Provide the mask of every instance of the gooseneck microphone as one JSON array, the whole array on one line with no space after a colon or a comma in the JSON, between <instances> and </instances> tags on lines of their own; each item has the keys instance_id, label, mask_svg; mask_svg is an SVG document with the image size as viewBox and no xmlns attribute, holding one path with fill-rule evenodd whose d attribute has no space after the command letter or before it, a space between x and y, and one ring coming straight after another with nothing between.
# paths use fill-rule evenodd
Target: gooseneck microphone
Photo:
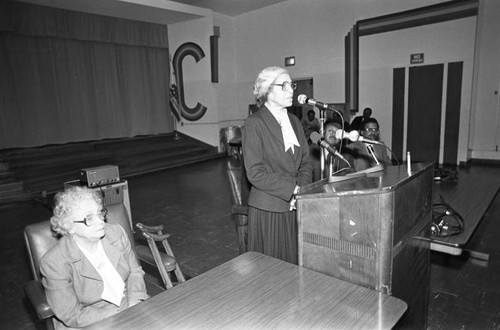
<instances>
[{"instance_id":1,"label":"gooseneck microphone","mask_svg":"<svg viewBox=\"0 0 500 330\"><path fill-rule=\"evenodd\" d=\"M386 145L382 142L369 139L366 138L360 135L358 131L355 131L347 132L340 129L335 132L335 137L338 139L346 138L353 142L359 141L361 142L385 146Z\"/></svg>"},{"instance_id":2,"label":"gooseneck microphone","mask_svg":"<svg viewBox=\"0 0 500 330\"><path fill-rule=\"evenodd\" d=\"M329 110L334 111L338 113L342 116L342 113L338 110L334 108L334 107L327 104L308 97L304 94L300 94L297 98L298 103L301 104L307 104L315 106L321 109Z\"/></svg>"},{"instance_id":3,"label":"gooseneck microphone","mask_svg":"<svg viewBox=\"0 0 500 330\"><path fill-rule=\"evenodd\" d=\"M319 108L327 109L331 109L329 105L311 98L309 98L304 94L300 94L297 99L300 104L307 104L315 106Z\"/></svg>"},{"instance_id":4,"label":"gooseneck microphone","mask_svg":"<svg viewBox=\"0 0 500 330\"><path fill-rule=\"evenodd\" d=\"M346 162L350 167L350 163L333 147L327 142L325 140L319 133L314 131L310 134L310 138L312 142L327 150L330 153Z\"/></svg>"}]
</instances>

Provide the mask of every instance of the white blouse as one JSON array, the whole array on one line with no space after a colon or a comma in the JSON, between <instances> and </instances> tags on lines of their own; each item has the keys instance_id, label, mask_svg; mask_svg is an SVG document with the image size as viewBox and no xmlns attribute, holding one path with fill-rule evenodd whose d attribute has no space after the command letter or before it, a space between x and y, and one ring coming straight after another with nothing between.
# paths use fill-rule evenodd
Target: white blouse
<instances>
[{"instance_id":1,"label":"white blouse","mask_svg":"<svg viewBox=\"0 0 500 330\"><path fill-rule=\"evenodd\" d=\"M124 294L125 284L118 272L114 267L104 251L101 240L100 242L99 240L96 252L91 252L82 247L77 242L77 245L82 252L99 274L103 280L103 291L101 298L119 307Z\"/></svg>"}]
</instances>

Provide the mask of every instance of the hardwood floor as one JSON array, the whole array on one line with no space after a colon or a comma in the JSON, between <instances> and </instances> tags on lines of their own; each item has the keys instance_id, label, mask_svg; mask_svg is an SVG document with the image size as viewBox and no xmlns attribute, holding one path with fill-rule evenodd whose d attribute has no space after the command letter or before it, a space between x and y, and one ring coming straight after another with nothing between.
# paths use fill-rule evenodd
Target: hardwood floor
<instances>
[{"instance_id":1,"label":"hardwood floor","mask_svg":"<svg viewBox=\"0 0 500 330\"><path fill-rule=\"evenodd\" d=\"M231 200L229 183L226 174L226 157L200 163L135 177L129 179L129 190L134 221L149 224L164 224L168 233L173 234L169 240L185 274L194 277L238 255L238 245L236 231L230 215ZM497 194L467 247L472 250L489 253L491 259L486 263L480 263L465 257L453 257L433 252L431 256L431 289L428 318L428 330L453 329L500 329L500 194ZM43 220L50 216L50 211L39 203L32 201L0 206L0 294L1 298L0 329L43 329L42 324L35 322L34 314L24 299L23 284L31 278L21 231L27 224ZM474 165L469 169L460 171L460 178L475 176L479 178L500 177L500 167ZM136 240L142 239L136 234Z\"/></svg>"}]
</instances>

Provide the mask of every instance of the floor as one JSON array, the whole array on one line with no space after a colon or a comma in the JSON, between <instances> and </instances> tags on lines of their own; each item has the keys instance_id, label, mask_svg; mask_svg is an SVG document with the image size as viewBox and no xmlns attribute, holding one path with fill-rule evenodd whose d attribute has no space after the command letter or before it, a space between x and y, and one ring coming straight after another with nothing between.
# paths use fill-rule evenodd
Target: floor
<instances>
[{"instance_id":1,"label":"floor","mask_svg":"<svg viewBox=\"0 0 500 330\"><path fill-rule=\"evenodd\" d=\"M185 274L190 277L194 277L238 255L237 235L230 213L231 200L229 183L226 174L226 158L220 158L200 163L128 179L133 221L148 224L164 224L171 235L169 240ZM497 194L472 240L470 249L490 254L489 262L481 262L465 257L453 257L433 252L431 256L431 288L428 319L428 330L451 329L500 329L500 214L500 194ZM0 329L43 329L43 324L35 320L34 312L24 299L23 284L31 278L22 233L23 228L28 224L46 219L50 216L50 210L39 201L26 202L0 206L0 292L1 302ZM461 170L459 177L463 175L500 177L500 167L473 165L468 171ZM136 234L137 241L142 239Z\"/></svg>"}]
</instances>

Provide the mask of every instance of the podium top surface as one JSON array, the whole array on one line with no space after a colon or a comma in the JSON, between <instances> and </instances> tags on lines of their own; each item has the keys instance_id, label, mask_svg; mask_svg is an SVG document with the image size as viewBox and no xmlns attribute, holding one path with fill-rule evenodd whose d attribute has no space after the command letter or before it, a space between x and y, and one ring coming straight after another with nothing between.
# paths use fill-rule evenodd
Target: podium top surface
<instances>
[{"instance_id":1,"label":"podium top surface","mask_svg":"<svg viewBox=\"0 0 500 330\"><path fill-rule=\"evenodd\" d=\"M354 175L350 176L339 177L339 181L329 182L328 178L314 182L308 185L301 187L296 199L323 197L321 196L340 195L369 194L387 192L393 191L406 182L410 181L414 178L420 175L430 168L432 170L434 165L431 161L424 163L415 163L411 165L411 175L409 175L406 165L396 166L388 166L381 171L372 173L360 174L359 172Z\"/></svg>"}]
</instances>

